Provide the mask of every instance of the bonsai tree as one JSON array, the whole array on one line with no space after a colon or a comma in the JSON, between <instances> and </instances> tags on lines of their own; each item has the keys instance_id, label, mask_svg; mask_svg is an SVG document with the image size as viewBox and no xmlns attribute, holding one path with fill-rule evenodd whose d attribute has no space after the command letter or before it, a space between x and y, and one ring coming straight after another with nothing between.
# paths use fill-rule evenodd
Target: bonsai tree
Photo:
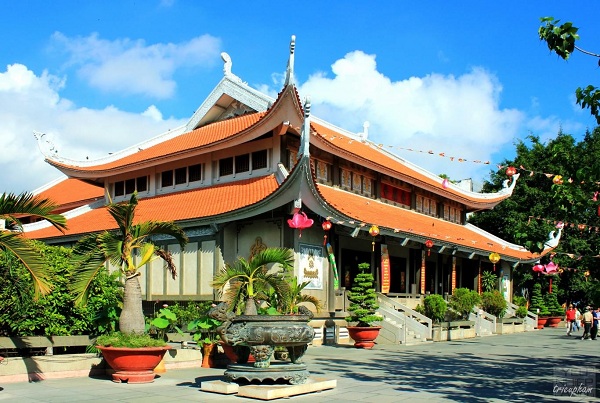
<instances>
[{"instance_id":1,"label":"bonsai tree","mask_svg":"<svg viewBox=\"0 0 600 403\"><path fill-rule=\"evenodd\" d=\"M530 310L535 313L536 313L540 316L549 316L550 312L547 307L542 296L541 288L541 284L535 283L533 287L531 299Z\"/></svg>"},{"instance_id":2,"label":"bonsai tree","mask_svg":"<svg viewBox=\"0 0 600 403\"><path fill-rule=\"evenodd\" d=\"M360 272L354 279L352 288L348 293L348 299L350 302L348 309L349 315L344 319L349 323L356 323L356 327L369 327L374 326L373 322L381 321L382 317L375 313L379 307L377 303L377 298L375 290L373 286L374 279L369 270L371 264L367 263L361 263L357 265Z\"/></svg>"},{"instance_id":3,"label":"bonsai tree","mask_svg":"<svg viewBox=\"0 0 600 403\"><path fill-rule=\"evenodd\" d=\"M124 281L123 306L119 319L119 327L121 332L127 334L145 334L145 319L142 308L142 297L139 279L140 274L139 269L156 258L163 259L166 267L174 279L176 275L176 268L171 254L160 248L152 242L151 237L155 235L169 235L175 238L182 248L186 245L188 240L182 229L172 222L146 221L134 224L135 211L138 204L137 194L133 193L129 202L115 204L111 202L107 208L108 213L112 216L119 229L115 231L106 231L95 234L90 234L81 239L75 246L75 266L74 281L71 288L76 298L76 302L85 304L89 295L91 282L105 266L108 261L120 270ZM134 256L139 256L138 262L134 262Z\"/></svg>"},{"instance_id":4,"label":"bonsai tree","mask_svg":"<svg viewBox=\"0 0 600 403\"><path fill-rule=\"evenodd\" d=\"M565 315L565 311L562 307L558 301L556 292L548 292L544 297L544 302L551 316L557 317L561 317Z\"/></svg>"},{"instance_id":5,"label":"bonsai tree","mask_svg":"<svg viewBox=\"0 0 600 403\"><path fill-rule=\"evenodd\" d=\"M286 248L267 248L255 255L249 260L241 257L232 264L227 264L219 270L210 285L219 290L230 307L237 314L241 314L243 307L245 315L257 315L256 299L267 298L266 291L272 289L281 301L289 298L290 288L285 275L293 268L294 258L293 250ZM279 267L269 267L277 264Z\"/></svg>"},{"instance_id":6,"label":"bonsai tree","mask_svg":"<svg viewBox=\"0 0 600 403\"><path fill-rule=\"evenodd\" d=\"M48 199L39 198L27 193L17 195L10 193L3 193L0 197L0 221L4 225L0 225L0 250L9 253L22 263L32 277L35 296L48 294L51 290L52 286L49 280L50 274L47 267L30 240L22 236L22 218L31 216L45 219L62 232L66 227L66 220L64 216L52 213L58 206Z\"/></svg>"},{"instance_id":7,"label":"bonsai tree","mask_svg":"<svg viewBox=\"0 0 600 403\"><path fill-rule=\"evenodd\" d=\"M481 304L481 297L476 291L465 288L456 288L450 299L449 307L460 314L463 320L467 319L469 315L475 306Z\"/></svg>"},{"instance_id":8,"label":"bonsai tree","mask_svg":"<svg viewBox=\"0 0 600 403\"><path fill-rule=\"evenodd\" d=\"M423 299L423 311L424 315L428 317L435 323L439 323L443 321L445 317L447 310L447 304L441 295L436 294L432 294Z\"/></svg>"}]
</instances>

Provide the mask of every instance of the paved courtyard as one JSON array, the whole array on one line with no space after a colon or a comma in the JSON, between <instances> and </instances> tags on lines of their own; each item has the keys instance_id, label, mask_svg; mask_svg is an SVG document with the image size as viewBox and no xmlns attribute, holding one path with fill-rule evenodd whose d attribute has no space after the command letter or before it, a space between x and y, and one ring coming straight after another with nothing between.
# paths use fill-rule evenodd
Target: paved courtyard
<instances>
[{"instance_id":1,"label":"paved courtyard","mask_svg":"<svg viewBox=\"0 0 600 403\"><path fill-rule=\"evenodd\" d=\"M372 350L361 350L346 346L310 347L304 359L313 376L337 380L337 388L317 393L287 398L289 402L426 402L487 402L596 401L588 396L554 396L552 392L560 386L595 386L596 370L599 365L600 339L596 341L581 340L574 334L569 338L563 327L518 334L485 337L468 340L430 343L413 346L396 346L378 345ZM77 378L50 380L34 383L11 383L0 386L0 400L13 401L20 403L43 402L224 402L258 402L259 400L208 393L199 390L201 383L222 378L223 369L194 368L167 371L151 384L133 385L112 383L108 378Z\"/></svg>"}]
</instances>

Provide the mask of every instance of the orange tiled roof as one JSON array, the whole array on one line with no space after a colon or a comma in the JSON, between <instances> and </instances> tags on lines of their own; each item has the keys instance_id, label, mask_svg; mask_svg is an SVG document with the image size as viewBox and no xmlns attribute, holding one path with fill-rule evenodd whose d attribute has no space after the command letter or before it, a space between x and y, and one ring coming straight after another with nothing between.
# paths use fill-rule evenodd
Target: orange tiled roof
<instances>
[{"instance_id":1,"label":"orange tiled roof","mask_svg":"<svg viewBox=\"0 0 600 403\"><path fill-rule=\"evenodd\" d=\"M47 189L37 194L38 197L43 198L47 198L59 205L63 206L80 202L97 199L104 196L104 188L87 183L78 179L68 178Z\"/></svg>"},{"instance_id":2,"label":"orange tiled roof","mask_svg":"<svg viewBox=\"0 0 600 403\"><path fill-rule=\"evenodd\" d=\"M213 216L229 212L252 205L262 200L275 191L279 186L273 174L262 177L239 181L210 187L191 190L149 198L140 199L136 212L136 222L151 220L164 221L182 221ZM107 211L106 206L88 212L82 215L68 219L67 223L68 227L64 235L78 235L93 232L116 229L114 221ZM60 232L51 226L43 229L24 233L28 238L41 239L63 236Z\"/></svg>"},{"instance_id":3,"label":"orange tiled roof","mask_svg":"<svg viewBox=\"0 0 600 403\"><path fill-rule=\"evenodd\" d=\"M226 120L220 121L207 125L165 141L114 161L103 164L92 166L77 166L65 164L52 160L48 160L49 163L58 167L62 167L79 171L107 171L116 168L144 162L206 146L222 141L235 135L257 123L261 119L265 116L265 112L247 114Z\"/></svg>"},{"instance_id":4,"label":"orange tiled roof","mask_svg":"<svg viewBox=\"0 0 600 403\"><path fill-rule=\"evenodd\" d=\"M421 183L436 188L440 188L440 183L428 176L414 169L389 155L374 148L369 143L365 143L359 140L350 138L332 129L318 123L312 122L311 124L318 134L320 139L328 146L344 152L352 154L357 157L369 161L378 165L385 170L389 169L405 177L405 181ZM452 188L448 188L443 191L473 202L473 200ZM505 199L509 195L503 194L495 198L486 198L484 203L494 203Z\"/></svg>"},{"instance_id":5,"label":"orange tiled roof","mask_svg":"<svg viewBox=\"0 0 600 403\"><path fill-rule=\"evenodd\" d=\"M489 238L462 225L453 223L387 204L338 189L323 185L317 185L319 192L328 204L344 215L351 217L357 221L369 225L375 224L382 228L387 228L396 232L408 233L436 241L450 243L470 248L494 252L520 260L531 260L537 257L524 248L517 250L505 247L493 238Z\"/></svg>"}]
</instances>

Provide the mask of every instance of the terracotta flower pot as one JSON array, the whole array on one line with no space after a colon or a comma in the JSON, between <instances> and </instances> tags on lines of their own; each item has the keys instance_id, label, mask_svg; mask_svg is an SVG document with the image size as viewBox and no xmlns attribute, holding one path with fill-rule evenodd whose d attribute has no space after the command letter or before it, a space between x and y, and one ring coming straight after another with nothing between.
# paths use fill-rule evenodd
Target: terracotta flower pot
<instances>
[{"instance_id":1,"label":"terracotta flower pot","mask_svg":"<svg viewBox=\"0 0 600 403\"><path fill-rule=\"evenodd\" d=\"M362 348L369 349L373 347L375 343L375 340L379 334L381 328L380 326L366 327L361 327L349 326L347 327L349 334L349 336L355 341L354 346L357 348Z\"/></svg>"},{"instance_id":2,"label":"terracotta flower pot","mask_svg":"<svg viewBox=\"0 0 600 403\"><path fill-rule=\"evenodd\" d=\"M206 368L213 368L214 366L214 357L217 350L216 348L216 344L211 343L209 344L204 344L202 347L202 351L203 357L201 367Z\"/></svg>"},{"instance_id":3,"label":"terracotta flower pot","mask_svg":"<svg viewBox=\"0 0 600 403\"><path fill-rule=\"evenodd\" d=\"M547 322L548 318L549 317L540 317L538 316L537 330L538 329L543 329Z\"/></svg>"},{"instance_id":4,"label":"terracotta flower pot","mask_svg":"<svg viewBox=\"0 0 600 403\"><path fill-rule=\"evenodd\" d=\"M562 321L562 317L548 317L547 319L546 326L551 327L558 327L561 321Z\"/></svg>"},{"instance_id":5,"label":"terracotta flower pot","mask_svg":"<svg viewBox=\"0 0 600 403\"><path fill-rule=\"evenodd\" d=\"M133 383L149 383L154 381L155 376L154 369L159 363L170 346L159 347L129 348L96 346L102 353L104 358L107 362L115 371L112 377L113 382L122 383L120 382Z\"/></svg>"}]
</instances>

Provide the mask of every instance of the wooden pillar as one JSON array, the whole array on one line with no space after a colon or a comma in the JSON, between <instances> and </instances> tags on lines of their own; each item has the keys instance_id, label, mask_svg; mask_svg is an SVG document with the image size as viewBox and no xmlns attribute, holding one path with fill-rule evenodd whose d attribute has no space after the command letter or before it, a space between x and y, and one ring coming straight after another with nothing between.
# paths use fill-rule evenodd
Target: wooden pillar
<instances>
[{"instance_id":1,"label":"wooden pillar","mask_svg":"<svg viewBox=\"0 0 600 403\"><path fill-rule=\"evenodd\" d=\"M422 250L421 253L421 268L420 289L420 294L425 294L426 278L426 254L425 250Z\"/></svg>"},{"instance_id":2,"label":"wooden pillar","mask_svg":"<svg viewBox=\"0 0 600 403\"><path fill-rule=\"evenodd\" d=\"M456 287L456 256L452 256L452 263L451 282L451 290L450 294L452 295L453 294Z\"/></svg>"}]
</instances>

